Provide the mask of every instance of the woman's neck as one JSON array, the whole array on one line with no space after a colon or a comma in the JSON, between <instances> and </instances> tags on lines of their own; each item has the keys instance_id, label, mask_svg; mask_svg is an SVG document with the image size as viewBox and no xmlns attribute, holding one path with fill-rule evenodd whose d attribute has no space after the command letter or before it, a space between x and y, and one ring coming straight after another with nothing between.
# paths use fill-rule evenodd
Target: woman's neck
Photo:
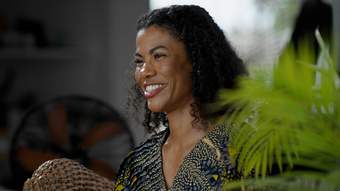
<instances>
[{"instance_id":1,"label":"woman's neck","mask_svg":"<svg viewBox=\"0 0 340 191\"><path fill-rule=\"evenodd\" d=\"M206 133L206 129L201 126L199 122L195 123L194 118L191 113L192 108L190 102L181 109L177 109L174 111L167 113L169 124L170 133L162 147L163 171L165 179L166 184L170 187L172 186L174 180L178 170L179 170L180 166L185 158Z\"/></svg>"},{"instance_id":2,"label":"woman's neck","mask_svg":"<svg viewBox=\"0 0 340 191\"><path fill-rule=\"evenodd\" d=\"M202 138L206 133L206 127L205 129L200 121L196 122L194 116L193 117L191 113L192 109L190 102L186 106L181 109L178 109L169 113L167 113L169 124L170 133L167 140L168 143L176 143L176 145L182 145L191 144L194 142L196 142Z\"/></svg>"}]
</instances>

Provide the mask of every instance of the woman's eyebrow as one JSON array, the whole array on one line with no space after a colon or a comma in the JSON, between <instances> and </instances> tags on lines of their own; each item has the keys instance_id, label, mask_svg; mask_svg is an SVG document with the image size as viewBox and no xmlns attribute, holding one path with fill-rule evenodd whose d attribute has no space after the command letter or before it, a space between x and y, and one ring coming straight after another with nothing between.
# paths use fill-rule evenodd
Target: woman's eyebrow
<instances>
[{"instance_id":1,"label":"woman's eyebrow","mask_svg":"<svg viewBox=\"0 0 340 191\"><path fill-rule=\"evenodd\" d=\"M163 49L167 49L168 48L162 45L158 45L160 46L157 46L149 50L150 55L151 54L158 49L165 48Z\"/></svg>"},{"instance_id":2,"label":"woman's eyebrow","mask_svg":"<svg viewBox=\"0 0 340 191\"><path fill-rule=\"evenodd\" d=\"M162 45L158 45L160 46L157 46L149 50L149 54L153 54L155 50L156 51L158 49L163 49L161 48L166 49L168 48ZM143 57L140 53L136 52L135 55L137 57Z\"/></svg>"},{"instance_id":3,"label":"woman's eyebrow","mask_svg":"<svg viewBox=\"0 0 340 191\"><path fill-rule=\"evenodd\" d=\"M135 54L136 57L142 57L142 55L137 52Z\"/></svg>"}]
</instances>

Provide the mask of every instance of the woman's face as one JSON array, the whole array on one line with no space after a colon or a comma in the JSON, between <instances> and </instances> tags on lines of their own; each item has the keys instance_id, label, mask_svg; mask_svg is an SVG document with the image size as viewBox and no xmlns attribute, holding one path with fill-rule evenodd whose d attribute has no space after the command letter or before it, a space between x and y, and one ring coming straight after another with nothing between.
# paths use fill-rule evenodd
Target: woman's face
<instances>
[{"instance_id":1,"label":"woman's face","mask_svg":"<svg viewBox=\"0 0 340 191\"><path fill-rule=\"evenodd\" d=\"M135 75L135 79L139 86L142 90L147 101L149 109L154 112L169 112L186 107L192 102L192 84L191 77L192 67L185 49L185 44L172 36L167 29L156 26L151 26L141 30L137 33L135 61L136 65Z\"/></svg>"}]
</instances>

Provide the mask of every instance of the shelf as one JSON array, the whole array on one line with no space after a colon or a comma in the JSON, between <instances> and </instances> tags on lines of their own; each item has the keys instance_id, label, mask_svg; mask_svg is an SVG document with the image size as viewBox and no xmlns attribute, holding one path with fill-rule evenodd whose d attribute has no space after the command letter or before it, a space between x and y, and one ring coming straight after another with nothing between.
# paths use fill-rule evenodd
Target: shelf
<instances>
[{"instance_id":1,"label":"shelf","mask_svg":"<svg viewBox=\"0 0 340 191\"><path fill-rule=\"evenodd\" d=\"M58 47L49 47L47 48L0 48L0 60L53 60L69 60L76 59L78 55L75 50L75 49L70 48Z\"/></svg>"}]
</instances>

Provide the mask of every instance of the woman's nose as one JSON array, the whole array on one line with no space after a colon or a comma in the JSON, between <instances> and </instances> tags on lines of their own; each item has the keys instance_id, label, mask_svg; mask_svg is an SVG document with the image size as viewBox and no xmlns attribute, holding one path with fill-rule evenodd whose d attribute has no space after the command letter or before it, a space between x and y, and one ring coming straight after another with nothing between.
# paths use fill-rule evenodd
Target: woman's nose
<instances>
[{"instance_id":1,"label":"woman's nose","mask_svg":"<svg viewBox=\"0 0 340 191\"><path fill-rule=\"evenodd\" d=\"M144 78L148 78L155 75L156 73L155 69L152 63L153 62L148 61L150 62L145 62L143 65L143 66L140 71Z\"/></svg>"}]
</instances>

